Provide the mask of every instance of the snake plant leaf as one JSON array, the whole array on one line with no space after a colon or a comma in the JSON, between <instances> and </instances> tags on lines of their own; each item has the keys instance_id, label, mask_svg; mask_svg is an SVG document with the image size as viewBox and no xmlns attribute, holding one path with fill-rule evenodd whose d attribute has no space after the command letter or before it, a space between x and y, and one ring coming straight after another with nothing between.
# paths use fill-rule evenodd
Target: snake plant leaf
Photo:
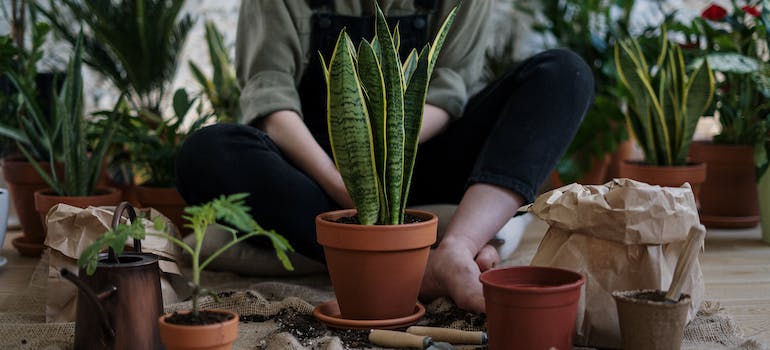
<instances>
[{"instance_id":1,"label":"snake plant leaf","mask_svg":"<svg viewBox=\"0 0 770 350\"><path fill-rule=\"evenodd\" d=\"M410 80L413 73L417 66L418 62L418 52L414 48L404 62L402 69L403 74L404 78L404 82L407 86Z\"/></svg>"},{"instance_id":2,"label":"snake plant leaf","mask_svg":"<svg viewBox=\"0 0 770 350\"><path fill-rule=\"evenodd\" d=\"M371 225L376 223L379 211L378 184L373 144L368 112L363 91L359 83L360 82L352 54L355 49L350 47L351 43L347 34L343 31L336 44L335 49L329 64L329 77L327 87L327 120L329 127L329 133L334 159L357 210L359 222L364 225Z\"/></svg>"},{"instance_id":3,"label":"snake plant leaf","mask_svg":"<svg viewBox=\"0 0 770 350\"><path fill-rule=\"evenodd\" d=\"M325 81L327 85L329 81L329 76L328 67L325 61L321 52L317 53L319 54L320 63L322 68L322 72L324 77L324 81Z\"/></svg>"},{"instance_id":4,"label":"snake plant leaf","mask_svg":"<svg viewBox=\"0 0 770 350\"><path fill-rule=\"evenodd\" d=\"M385 183L387 154L386 151L386 107L387 105L384 78L382 74L381 67L373 47L368 41L362 40L358 49L358 73L366 93L368 110L373 138L375 161L379 183ZM387 195L381 186L380 189L380 217L389 215Z\"/></svg>"},{"instance_id":5,"label":"snake plant leaf","mask_svg":"<svg viewBox=\"0 0 770 350\"><path fill-rule=\"evenodd\" d=\"M397 23L394 29L393 34L393 39L396 52L398 53L400 49L401 41L400 32L398 23Z\"/></svg>"},{"instance_id":6,"label":"snake plant leaf","mask_svg":"<svg viewBox=\"0 0 770 350\"><path fill-rule=\"evenodd\" d=\"M707 60L700 67L696 68L689 78L683 96L685 102L684 109L684 132L683 136L680 140L679 151L677 155L677 159L681 164L685 163L688 153L689 147L699 119L705 110L710 106L714 91L714 75Z\"/></svg>"},{"instance_id":7,"label":"snake plant leaf","mask_svg":"<svg viewBox=\"0 0 770 350\"><path fill-rule=\"evenodd\" d=\"M390 214L385 223L381 219L379 223L398 224L399 212L401 205L401 195L403 183L404 147L404 110L403 93L404 87L401 64L394 42L382 10L377 5L376 24L375 30L381 46L382 59L381 64L386 90L387 109L386 124L386 138L387 146L386 153L385 190L390 207Z\"/></svg>"},{"instance_id":8,"label":"snake plant leaf","mask_svg":"<svg viewBox=\"0 0 770 350\"><path fill-rule=\"evenodd\" d=\"M644 57L635 56L635 51L631 47L632 44L628 41L620 41L615 48L615 64L617 68L618 79L627 89L631 94L631 99L629 102L629 113L636 113L635 117L627 115L627 122L631 128L630 129L639 142L647 157L647 160L652 163L657 163L657 155L652 126L652 120L651 111L648 94L645 90L643 80L646 79L644 74L640 77L637 73L638 70L642 71L642 62Z\"/></svg>"},{"instance_id":9,"label":"snake plant leaf","mask_svg":"<svg viewBox=\"0 0 770 350\"><path fill-rule=\"evenodd\" d=\"M456 17L459 7L454 7L447 16L447 17L442 24L434 40L430 53L430 63L428 73L429 77L432 73L434 68L440 52L442 48L451 27Z\"/></svg>"},{"instance_id":10,"label":"snake plant leaf","mask_svg":"<svg viewBox=\"0 0 770 350\"><path fill-rule=\"evenodd\" d=\"M403 177L405 181L402 191L402 195L401 212L405 210L407 198L411 184L411 179L415 162L425 102L429 83L430 47L426 45L419 56L419 60L409 81L404 97L405 102L404 107L404 124L405 132Z\"/></svg>"},{"instance_id":11,"label":"snake plant leaf","mask_svg":"<svg viewBox=\"0 0 770 350\"><path fill-rule=\"evenodd\" d=\"M658 147L664 147L659 151L659 161L664 161L664 164L671 165L673 164L670 136L671 135L668 129L665 115L657 95L655 93L650 81L642 70L637 70L637 74L643 83L644 88L648 95L647 97L649 102L652 113L650 113L651 119L651 126L657 142ZM663 156L663 160L660 160L661 155ZM651 144L655 144L654 140Z\"/></svg>"}]
</instances>

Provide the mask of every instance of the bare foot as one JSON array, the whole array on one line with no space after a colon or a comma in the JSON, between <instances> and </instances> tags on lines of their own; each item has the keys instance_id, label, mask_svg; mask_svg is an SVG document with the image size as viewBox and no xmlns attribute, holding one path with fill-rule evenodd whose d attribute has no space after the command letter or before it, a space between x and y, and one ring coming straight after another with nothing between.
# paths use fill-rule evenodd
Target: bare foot
<instances>
[{"instance_id":1,"label":"bare foot","mask_svg":"<svg viewBox=\"0 0 770 350\"><path fill-rule=\"evenodd\" d=\"M485 311L485 307L481 284L479 278L482 268L487 269L495 265L499 259L493 247L485 245L474 261L474 253L464 246L450 242L444 241L439 247L431 252L420 292L421 298L430 299L445 296L449 297L462 309L481 313ZM488 246L494 253L489 251Z\"/></svg>"},{"instance_id":2,"label":"bare foot","mask_svg":"<svg viewBox=\"0 0 770 350\"><path fill-rule=\"evenodd\" d=\"M476 254L475 261L479 268L481 272L488 270L495 267L500 261L500 257L495 247L491 245L487 244Z\"/></svg>"}]
</instances>

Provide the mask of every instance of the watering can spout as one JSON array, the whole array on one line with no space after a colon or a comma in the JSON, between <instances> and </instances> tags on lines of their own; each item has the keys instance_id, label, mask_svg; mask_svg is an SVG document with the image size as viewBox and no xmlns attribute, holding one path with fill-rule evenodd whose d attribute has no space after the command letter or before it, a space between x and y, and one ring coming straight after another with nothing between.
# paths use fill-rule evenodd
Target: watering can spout
<instances>
[{"instance_id":1,"label":"watering can spout","mask_svg":"<svg viewBox=\"0 0 770 350\"><path fill-rule=\"evenodd\" d=\"M115 339L115 330L111 323L107 314L102 304L102 301L114 294L117 290L116 286L111 286L98 294L77 276L68 270L64 268L60 270L61 276L70 281L85 295L87 296L96 308L99 314L99 317L103 326L104 332L108 339L113 340Z\"/></svg>"}]
</instances>

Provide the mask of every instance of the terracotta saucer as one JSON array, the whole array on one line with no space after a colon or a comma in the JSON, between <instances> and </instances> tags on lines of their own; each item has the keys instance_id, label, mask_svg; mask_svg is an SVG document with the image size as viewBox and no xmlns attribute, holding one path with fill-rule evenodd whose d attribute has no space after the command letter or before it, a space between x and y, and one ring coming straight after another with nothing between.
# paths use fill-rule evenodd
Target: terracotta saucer
<instances>
[{"instance_id":1,"label":"terracotta saucer","mask_svg":"<svg viewBox=\"0 0 770 350\"><path fill-rule=\"evenodd\" d=\"M758 225L760 221L760 216L727 216L705 215L700 214L700 220L702 224L709 228L752 228Z\"/></svg>"},{"instance_id":2,"label":"terracotta saucer","mask_svg":"<svg viewBox=\"0 0 770 350\"><path fill-rule=\"evenodd\" d=\"M22 236L18 236L12 241L12 245L18 250L21 255L26 256L33 257L37 257L41 256L42 252L45 247L42 243L37 243L29 242L26 237Z\"/></svg>"},{"instance_id":3,"label":"terracotta saucer","mask_svg":"<svg viewBox=\"0 0 770 350\"><path fill-rule=\"evenodd\" d=\"M414 313L408 316L399 318L380 320L358 320L341 318L338 304L336 300L333 300L317 305L313 311L313 316L328 326L333 328L344 329L392 329L405 327L415 323L425 314L426 310L421 304L417 303L414 310Z\"/></svg>"}]
</instances>

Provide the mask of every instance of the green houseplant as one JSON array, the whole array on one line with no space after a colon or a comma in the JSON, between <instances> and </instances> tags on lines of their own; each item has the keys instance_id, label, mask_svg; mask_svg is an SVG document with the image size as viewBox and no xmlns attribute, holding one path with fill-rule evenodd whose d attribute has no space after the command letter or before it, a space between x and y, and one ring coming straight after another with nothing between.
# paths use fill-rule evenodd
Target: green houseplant
<instances>
[{"instance_id":1,"label":"green houseplant","mask_svg":"<svg viewBox=\"0 0 770 350\"><path fill-rule=\"evenodd\" d=\"M699 141L692 144L691 155L693 160L707 163L707 178L701 190L700 210L701 220L708 227L747 228L756 226L759 220L759 209L755 180L761 177L762 169L767 162L765 141L770 121L767 117L770 110L770 90L767 83L770 72L767 61L765 21L757 8L758 1L750 1L742 7L733 1L731 11L715 4L708 6L699 17L686 24L678 24L677 32L684 34L689 53L707 60L714 71L719 73L715 97L714 109L722 128L712 141Z\"/></svg>"},{"instance_id":2,"label":"green houseplant","mask_svg":"<svg viewBox=\"0 0 770 350\"><path fill-rule=\"evenodd\" d=\"M224 42L224 38L212 21L206 21L205 26L206 38L212 71L211 77L206 77L201 68L190 61L189 66L190 70L202 89L202 93L210 104L217 121L222 122L236 122L240 120L241 114L239 101L240 92L229 51Z\"/></svg>"},{"instance_id":3,"label":"green houseplant","mask_svg":"<svg viewBox=\"0 0 770 350\"><path fill-rule=\"evenodd\" d=\"M615 47L615 61L619 80L627 92L627 107L626 120L630 131L646 155L643 163L624 162L621 166L621 176L663 186L679 186L686 182L690 183L697 198L699 185L705 178L706 164L688 164L689 149L697 123L702 114L710 105L714 91L714 75L707 61L694 68L692 73L688 74L686 64L680 47L670 42L663 27L660 39L660 50L654 61L649 61L636 38L622 41Z\"/></svg>"},{"instance_id":4,"label":"green houseplant","mask_svg":"<svg viewBox=\"0 0 770 350\"><path fill-rule=\"evenodd\" d=\"M220 197L201 205L186 207L185 218L195 237L195 245L190 245L162 230L164 223L156 220L155 227L161 233L152 233L174 243L191 256L192 268L192 281L191 311L187 312L176 312L164 315L159 318L160 336L167 349L189 349L212 348L222 349L229 348L237 336L238 315L232 312L223 310L201 310L199 305L201 296L208 294L216 299L217 295L201 286L201 272L224 251L241 242L256 236L264 236L271 240L277 256L287 270L294 269L286 253L294 250L287 241L274 231L263 229L249 214L250 208L244 204L247 194L234 194ZM98 256L103 247L110 247L118 257L123 251L125 242L129 239L141 240L148 234L141 220L135 220L129 224L120 224L112 228L83 251L77 264L90 275L100 266L111 263L108 259ZM232 233L232 240L201 262L201 251L206 231L210 225L217 225Z\"/></svg>"},{"instance_id":5,"label":"green houseplant","mask_svg":"<svg viewBox=\"0 0 770 350\"><path fill-rule=\"evenodd\" d=\"M377 6L375 36L371 41L362 40L357 50L345 31L340 33L334 52L325 70L327 85L329 133L335 162L356 209L321 214L316 219L318 241L324 248L327 264L342 318L378 320L399 318L415 314L415 306L430 247L435 242L437 218L431 213L405 210L429 79L457 9L451 12L441 27L432 46L428 45L419 53L415 50L402 62L396 47L399 40L398 31L391 33L381 9ZM350 216L356 224L340 223ZM405 224L405 216L418 222Z\"/></svg>"},{"instance_id":6,"label":"green houseplant","mask_svg":"<svg viewBox=\"0 0 770 350\"><path fill-rule=\"evenodd\" d=\"M160 121L161 102L166 97L168 85L175 73L179 62L179 57L187 35L195 21L188 15L180 16L185 0L127 0L111 1L91 0L79 1L75 0L49 1L44 7L41 0L32 4L49 21L56 32L74 47L79 35L71 29L70 23L80 23L90 30L83 38L84 62L109 79L122 92L127 93L127 100L135 111L139 111L143 121L152 124Z\"/></svg>"},{"instance_id":7,"label":"green houseplant","mask_svg":"<svg viewBox=\"0 0 770 350\"><path fill-rule=\"evenodd\" d=\"M0 37L0 103L0 130L2 153L2 172L9 189L24 235L14 239L13 245L22 255L38 257L43 250L44 230L40 218L34 207L34 192L47 186L44 180L20 152L16 146L17 142L23 143L38 161L46 161L50 158L48 146L41 142L42 138L37 134L26 106L19 102L20 90L24 90L33 95L40 106L39 112L48 118L50 114L50 96L57 85L56 78L61 75L49 73L39 73L37 65L44 53L42 47L49 31L48 24L35 22L32 15L33 24L31 28L31 40L29 46L19 46L14 37L20 38L23 30L15 29L14 35ZM15 17L25 17L15 11ZM14 22L14 18L9 18L9 22ZM59 160L59 155L54 155L55 159ZM14 28L22 27L15 23ZM5 6L1 6L5 14Z\"/></svg>"}]
</instances>

